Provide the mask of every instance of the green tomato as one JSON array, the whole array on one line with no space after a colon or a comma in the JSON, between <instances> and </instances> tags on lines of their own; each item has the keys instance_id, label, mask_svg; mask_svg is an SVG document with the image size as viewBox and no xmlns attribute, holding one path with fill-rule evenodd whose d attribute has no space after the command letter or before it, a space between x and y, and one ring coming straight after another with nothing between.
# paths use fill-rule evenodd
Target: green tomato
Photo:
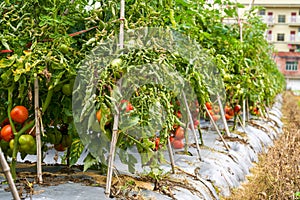
<instances>
[{"instance_id":1,"label":"green tomato","mask_svg":"<svg viewBox=\"0 0 300 200\"><path fill-rule=\"evenodd\" d=\"M69 51L69 47L67 45L63 44L62 43L59 47L59 49L62 53L67 54Z\"/></svg>"},{"instance_id":2,"label":"green tomato","mask_svg":"<svg viewBox=\"0 0 300 200\"><path fill-rule=\"evenodd\" d=\"M9 146L12 151L14 148L14 139L11 139L9 142Z\"/></svg>"},{"instance_id":3,"label":"green tomato","mask_svg":"<svg viewBox=\"0 0 300 200\"><path fill-rule=\"evenodd\" d=\"M110 63L113 68L116 68L117 66L117 68L121 66L122 64L122 59L118 58L115 59L110 62L112 63Z\"/></svg>"},{"instance_id":4,"label":"green tomato","mask_svg":"<svg viewBox=\"0 0 300 200\"><path fill-rule=\"evenodd\" d=\"M36 143L35 138L31 135L25 134L20 136L18 141L20 146L18 147L20 147L20 151L23 152L30 154L33 154L35 152L36 148Z\"/></svg>"},{"instance_id":5,"label":"green tomato","mask_svg":"<svg viewBox=\"0 0 300 200\"><path fill-rule=\"evenodd\" d=\"M72 89L73 91L71 84L64 84L62 88L62 90L63 94L67 96L71 96L72 94Z\"/></svg>"}]
</instances>

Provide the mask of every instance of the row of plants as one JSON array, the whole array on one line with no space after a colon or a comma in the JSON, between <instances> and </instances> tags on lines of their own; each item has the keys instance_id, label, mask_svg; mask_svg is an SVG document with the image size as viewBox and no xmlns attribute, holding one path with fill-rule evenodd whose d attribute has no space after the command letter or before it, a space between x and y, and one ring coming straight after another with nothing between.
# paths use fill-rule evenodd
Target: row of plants
<instances>
[{"instance_id":1,"label":"row of plants","mask_svg":"<svg viewBox=\"0 0 300 200\"><path fill-rule=\"evenodd\" d=\"M142 164L156 167L160 164L153 157L160 158L169 139L174 149L187 149L189 143L186 130L189 126L188 109L192 114L194 126L201 132L199 120L207 117L204 105L214 104L217 93L221 94L228 120L240 114L242 102L245 98L253 108L253 114L264 113L267 106L272 105L275 95L283 90L284 80L271 56L272 49L263 37L266 27L255 14L255 8L247 14L243 27L243 41L240 37L240 27L238 23L229 25L222 22L224 18L237 18L237 7L243 6L226 0L220 0L208 5L204 0L191 1L175 0L151 1L129 0L126 4L125 32L130 29L139 29L145 27L156 27L160 29L149 29L149 41L145 41L141 48L131 48L125 44L122 55L117 47L109 47L118 35L120 23L119 15L120 1L100 1L100 7L90 10L86 9L87 1L83 0L42 1L36 0L7 0L0 4L0 79L0 106L1 135L9 124L11 128L9 141L5 135L1 136L1 146L7 156L12 157L12 163L16 162L17 153L21 152L22 157L35 153L34 136L34 92L33 83L37 77L39 84L39 97L41 117L44 130L42 134L43 151L47 151L50 142L58 151L66 151L65 162L70 166L76 163L86 145L91 153L85 158L85 169L94 166L105 166L107 162L107 154L114 124L115 106L119 108L121 115L119 125L117 147L122 150L117 152L122 162L128 165L129 171L134 172L137 161L127 150L135 147L141 156ZM178 51L164 42L162 36L156 41L151 40L151 34L156 35L161 28L181 34L193 43L193 47L183 45ZM28 117L22 122L13 119L11 113L16 106L22 106L28 110ZM116 87L121 81L131 96L115 94ZM152 78L153 73L155 80L163 80L158 84L147 82L138 82L142 78ZM220 120L219 108L215 107L210 109L216 121ZM113 52L104 58L98 58L97 52L105 52L106 47ZM184 103L181 91L186 93L188 101ZM24 143L31 147L28 151L23 148ZM185 86L189 86L193 91L185 91ZM89 93L89 85L93 88L93 93ZM215 9L218 4L223 9ZM94 62L84 62L89 58ZM91 64L97 64L95 68L91 68ZM179 87L179 80L184 85ZM87 84L87 77L91 78ZM22 141L25 136L27 141Z\"/></svg>"}]
</instances>

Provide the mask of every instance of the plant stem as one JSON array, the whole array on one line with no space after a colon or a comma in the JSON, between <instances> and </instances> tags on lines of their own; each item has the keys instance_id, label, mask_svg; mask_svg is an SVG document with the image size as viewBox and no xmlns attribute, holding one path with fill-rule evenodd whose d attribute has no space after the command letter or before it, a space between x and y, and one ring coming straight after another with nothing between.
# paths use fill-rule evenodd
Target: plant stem
<instances>
[{"instance_id":1,"label":"plant stem","mask_svg":"<svg viewBox=\"0 0 300 200\"><path fill-rule=\"evenodd\" d=\"M53 89L52 89L48 90L48 91L45 102L43 104L42 109L42 113L44 113L48 107L51 102L51 101L53 94Z\"/></svg>"}]
</instances>

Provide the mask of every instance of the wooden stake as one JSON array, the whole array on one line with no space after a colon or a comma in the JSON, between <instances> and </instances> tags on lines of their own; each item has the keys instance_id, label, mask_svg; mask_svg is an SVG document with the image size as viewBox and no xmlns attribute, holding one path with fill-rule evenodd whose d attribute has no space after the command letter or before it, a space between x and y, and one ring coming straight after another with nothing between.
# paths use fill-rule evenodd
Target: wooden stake
<instances>
[{"instance_id":1,"label":"wooden stake","mask_svg":"<svg viewBox=\"0 0 300 200\"><path fill-rule=\"evenodd\" d=\"M1 148L0 146L0 160L3 171L4 172L10 188L12 195L14 199L15 200L20 200L20 198L16 187L14 181L12 177L8 163L7 163Z\"/></svg>"},{"instance_id":2,"label":"wooden stake","mask_svg":"<svg viewBox=\"0 0 300 200\"><path fill-rule=\"evenodd\" d=\"M221 114L221 116L225 129L226 135L229 136L230 136L230 132L228 126L225 116L224 109L222 104L221 99L219 94L217 94L217 99Z\"/></svg>"},{"instance_id":3,"label":"wooden stake","mask_svg":"<svg viewBox=\"0 0 300 200\"><path fill-rule=\"evenodd\" d=\"M106 188L105 193L108 198L110 195L111 186L113 170L114 161L116 146L118 135L119 114L119 110L116 105L115 108L115 109L117 112L114 116L114 121L113 128L112 139L110 147L110 151L108 159L108 167L106 184Z\"/></svg>"},{"instance_id":4,"label":"wooden stake","mask_svg":"<svg viewBox=\"0 0 300 200\"><path fill-rule=\"evenodd\" d=\"M185 93L184 92L182 93L184 100L185 104L187 111L187 112L189 119L192 131L195 141L198 155L199 160L202 161L200 152L200 148L196 132L194 126L194 124L191 112L190 111L187 101Z\"/></svg>"},{"instance_id":5,"label":"wooden stake","mask_svg":"<svg viewBox=\"0 0 300 200\"><path fill-rule=\"evenodd\" d=\"M115 107L115 111L117 112L114 116L114 121L113 128L112 139L110 148L110 152L108 160L108 168L106 184L106 188L105 193L108 198L110 195L111 186L113 169L114 162L114 158L116 146L118 135L119 114L119 107L118 109L116 105ZM121 0L120 3L120 24L119 43L119 48L122 49L124 48L124 30L125 10L125 0Z\"/></svg>"},{"instance_id":6,"label":"wooden stake","mask_svg":"<svg viewBox=\"0 0 300 200\"><path fill-rule=\"evenodd\" d=\"M223 137L221 133L222 132L220 132L218 127L213 119L212 115L209 113L209 111L205 105L204 106L204 107L207 113L208 114L211 121L216 130L222 141L226 149L229 151L230 149Z\"/></svg>"},{"instance_id":7,"label":"wooden stake","mask_svg":"<svg viewBox=\"0 0 300 200\"><path fill-rule=\"evenodd\" d=\"M168 137L168 139L167 146L170 159L171 163L172 171L173 175L175 172L175 167L174 156L173 151L171 146L170 137Z\"/></svg>"},{"instance_id":8,"label":"wooden stake","mask_svg":"<svg viewBox=\"0 0 300 200\"><path fill-rule=\"evenodd\" d=\"M246 120L246 101L247 100L243 99L243 126L245 126Z\"/></svg>"},{"instance_id":9,"label":"wooden stake","mask_svg":"<svg viewBox=\"0 0 300 200\"><path fill-rule=\"evenodd\" d=\"M35 77L34 86L34 96L35 114L35 121L36 137L37 155L37 177L38 183L43 183L42 173L42 169L41 165L42 161L41 141L40 128L40 117L41 119L39 104L39 86L38 79L39 78Z\"/></svg>"}]
</instances>

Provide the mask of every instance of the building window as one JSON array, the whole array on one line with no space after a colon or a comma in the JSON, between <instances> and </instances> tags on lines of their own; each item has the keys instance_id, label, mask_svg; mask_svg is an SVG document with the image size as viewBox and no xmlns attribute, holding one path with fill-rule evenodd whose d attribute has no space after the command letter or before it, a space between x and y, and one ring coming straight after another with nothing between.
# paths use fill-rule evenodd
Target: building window
<instances>
[{"instance_id":1,"label":"building window","mask_svg":"<svg viewBox=\"0 0 300 200\"><path fill-rule=\"evenodd\" d=\"M259 10L259 15L261 15L261 16L266 14L265 10Z\"/></svg>"},{"instance_id":2,"label":"building window","mask_svg":"<svg viewBox=\"0 0 300 200\"><path fill-rule=\"evenodd\" d=\"M278 33L277 36L277 41L284 41L284 34L282 33Z\"/></svg>"},{"instance_id":3,"label":"building window","mask_svg":"<svg viewBox=\"0 0 300 200\"><path fill-rule=\"evenodd\" d=\"M295 41L296 37L295 35L295 31L290 31L290 41Z\"/></svg>"},{"instance_id":4,"label":"building window","mask_svg":"<svg viewBox=\"0 0 300 200\"><path fill-rule=\"evenodd\" d=\"M272 30L269 30L268 32L267 39L268 41L272 41Z\"/></svg>"},{"instance_id":5,"label":"building window","mask_svg":"<svg viewBox=\"0 0 300 200\"><path fill-rule=\"evenodd\" d=\"M278 23L285 23L285 15L278 15Z\"/></svg>"},{"instance_id":6,"label":"building window","mask_svg":"<svg viewBox=\"0 0 300 200\"><path fill-rule=\"evenodd\" d=\"M267 22L269 23L273 23L273 13L272 12L268 12Z\"/></svg>"},{"instance_id":7,"label":"building window","mask_svg":"<svg viewBox=\"0 0 300 200\"><path fill-rule=\"evenodd\" d=\"M297 61L286 61L286 71L297 71L298 69L298 65Z\"/></svg>"},{"instance_id":8,"label":"building window","mask_svg":"<svg viewBox=\"0 0 300 200\"><path fill-rule=\"evenodd\" d=\"M297 19L296 12L292 12L291 15L291 22L293 23L297 22Z\"/></svg>"}]
</instances>

